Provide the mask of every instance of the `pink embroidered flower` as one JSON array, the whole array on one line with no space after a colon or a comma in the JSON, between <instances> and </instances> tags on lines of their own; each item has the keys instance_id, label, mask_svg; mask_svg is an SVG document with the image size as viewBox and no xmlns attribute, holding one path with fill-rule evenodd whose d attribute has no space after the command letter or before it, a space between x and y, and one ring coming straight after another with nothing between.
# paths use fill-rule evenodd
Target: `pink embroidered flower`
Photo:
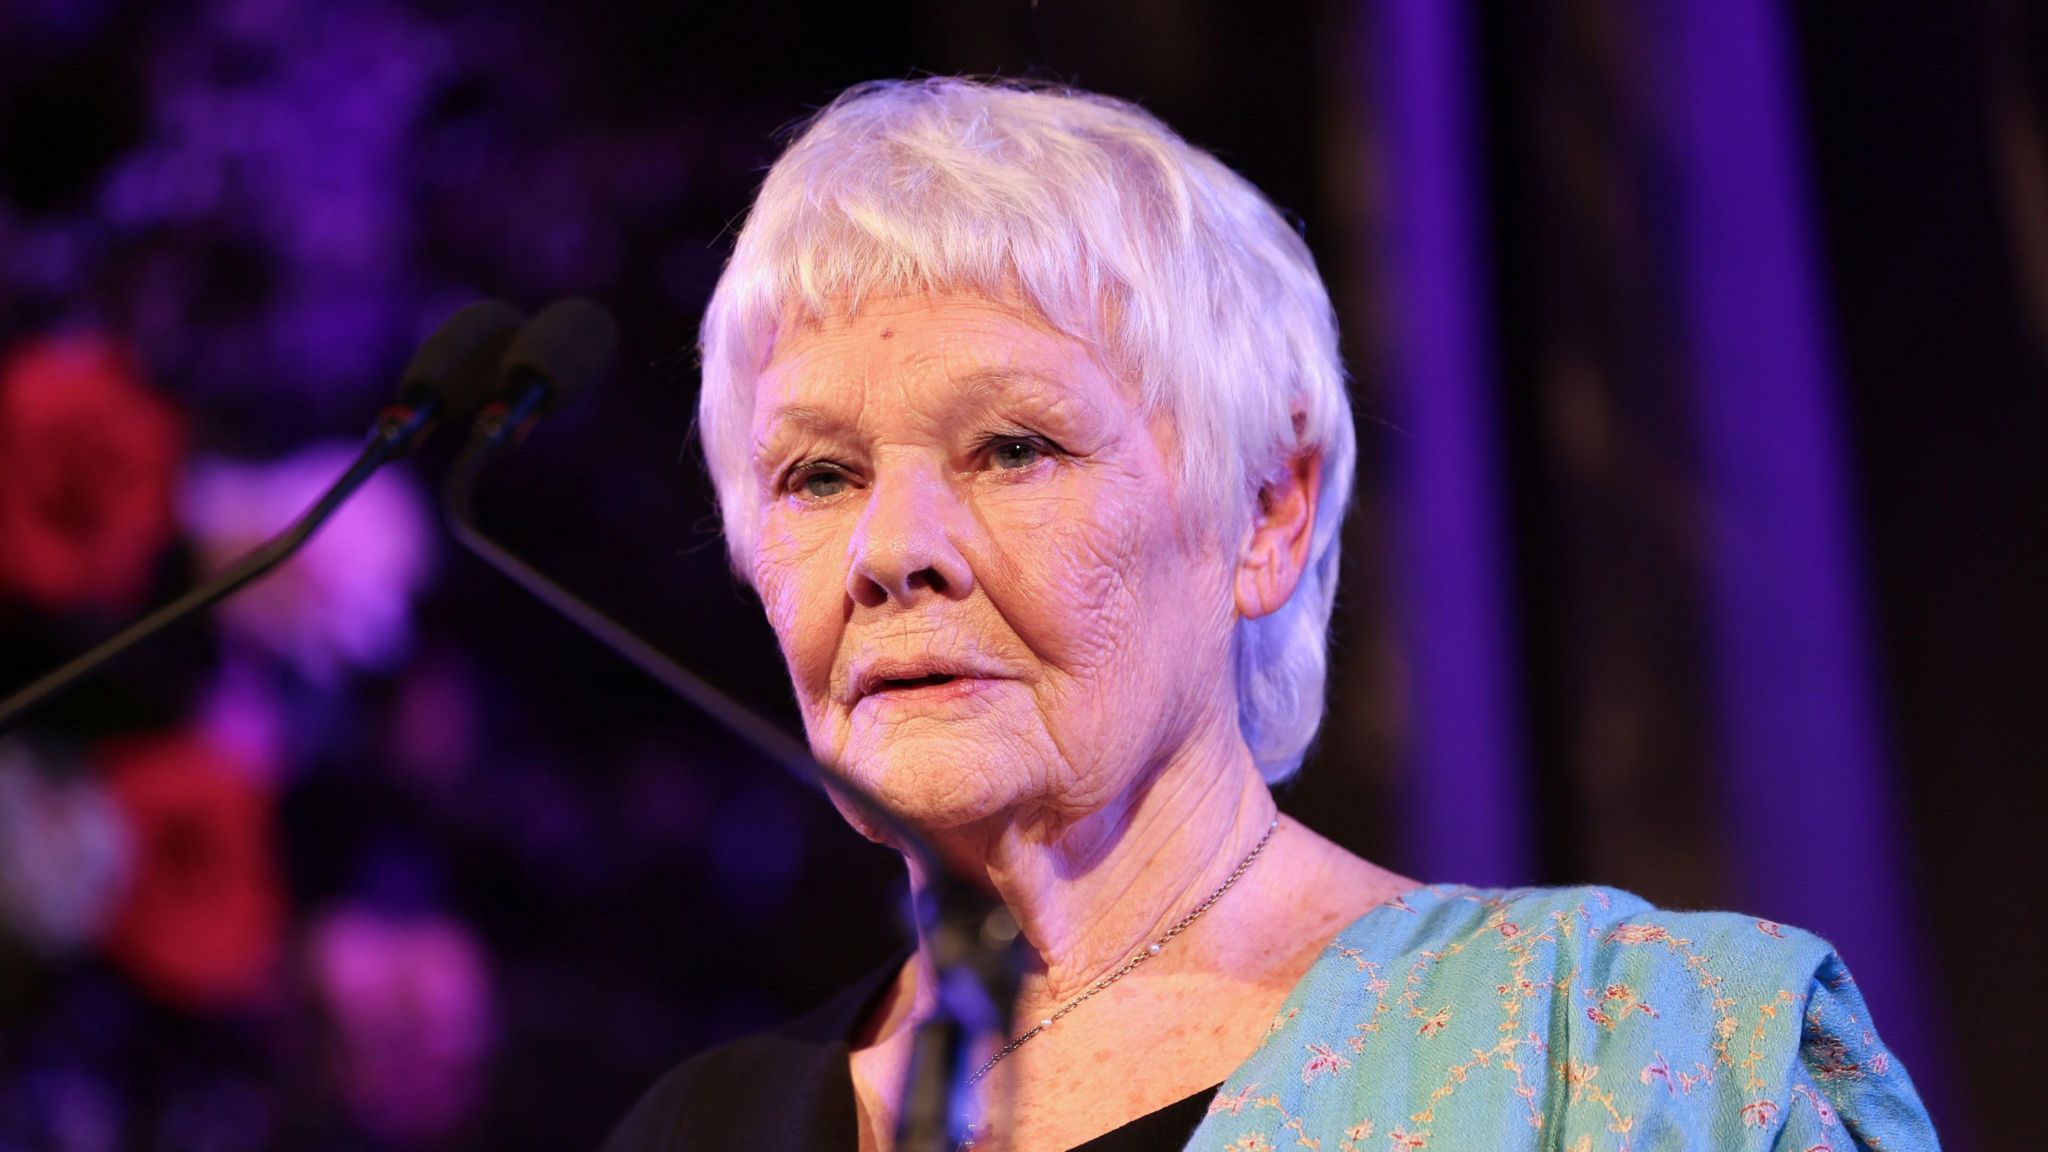
<instances>
[{"instance_id":1,"label":"pink embroidered flower","mask_svg":"<svg viewBox=\"0 0 2048 1152\"><path fill-rule=\"evenodd\" d=\"M1273 1152L1273 1146L1263 1135L1256 1133L1248 1133L1241 1136L1228 1147L1229 1152Z\"/></svg>"},{"instance_id":2,"label":"pink embroidered flower","mask_svg":"<svg viewBox=\"0 0 2048 1152\"><path fill-rule=\"evenodd\" d=\"M1305 1046L1311 1057L1302 1067L1301 1078L1305 1085L1311 1083L1316 1077L1340 1072L1351 1067L1351 1061L1327 1045L1320 1043L1312 1043Z\"/></svg>"},{"instance_id":3,"label":"pink embroidered flower","mask_svg":"<svg viewBox=\"0 0 2048 1152\"><path fill-rule=\"evenodd\" d=\"M1646 1086L1655 1081L1661 1081L1667 1090L1676 1090L1671 1068L1660 1053L1656 1053L1653 1062L1642 1069L1639 1075L1640 1082Z\"/></svg>"},{"instance_id":4,"label":"pink embroidered flower","mask_svg":"<svg viewBox=\"0 0 2048 1152\"><path fill-rule=\"evenodd\" d=\"M1393 1149L1419 1149L1427 1146L1427 1132L1421 1132L1413 1134L1407 1132L1402 1128L1398 1127L1388 1132L1389 1147Z\"/></svg>"},{"instance_id":5,"label":"pink embroidered flower","mask_svg":"<svg viewBox=\"0 0 2048 1152\"><path fill-rule=\"evenodd\" d=\"M1345 1139L1353 1141L1371 1138L1374 1133L1374 1125L1368 1120L1352 1126L1345 1131Z\"/></svg>"},{"instance_id":6,"label":"pink embroidered flower","mask_svg":"<svg viewBox=\"0 0 2048 1152\"><path fill-rule=\"evenodd\" d=\"M1833 1127L1837 1122L1837 1115L1827 1100L1817 1092L1803 1085L1794 1085L1793 1091L1806 1100L1813 1108L1817 1118L1823 1127Z\"/></svg>"},{"instance_id":7,"label":"pink embroidered flower","mask_svg":"<svg viewBox=\"0 0 2048 1152\"><path fill-rule=\"evenodd\" d=\"M1760 919L1756 921L1756 928L1762 933L1782 940L1784 936L1781 925L1770 920Z\"/></svg>"},{"instance_id":8,"label":"pink embroidered flower","mask_svg":"<svg viewBox=\"0 0 2048 1152\"><path fill-rule=\"evenodd\" d=\"M1422 1023L1418 1030L1418 1035L1424 1037L1433 1037L1442 1031L1448 1024L1451 1018L1451 1009L1447 1006L1439 1009Z\"/></svg>"},{"instance_id":9,"label":"pink embroidered flower","mask_svg":"<svg viewBox=\"0 0 2048 1152\"><path fill-rule=\"evenodd\" d=\"M1651 943L1669 943L1671 938L1667 930L1661 926L1638 924L1623 924L1613 929L1608 936L1609 941L1632 945Z\"/></svg>"},{"instance_id":10,"label":"pink embroidered flower","mask_svg":"<svg viewBox=\"0 0 2048 1152\"><path fill-rule=\"evenodd\" d=\"M1257 1084L1246 1084L1236 1092L1228 1095L1220 1093L1211 1100L1207 1112L1211 1115L1221 1112L1227 1112L1232 1115L1238 1115L1250 1101L1250 1095L1256 1088Z\"/></svg>"},{"instance_id":11,"label":"pink embroidered flower","mask_svg":"<svg viewBox=\"0 0 2048 1152\"><path fill-rule=\"evenodd\" d=\"M1745 1104L1741 1110L1742 1119L1746 1127L1766 1128L1774 1123L1780 1110L1776 1102L1766 1099L1758 1099Z\"/></svg>"},{"instance_id":12,"label":"pink embroidered flower","mask_svg":"<svg viewBox=\"0 0 2048 1152\"><path fill-rule=\"evenodd\" d=\"M1828 1081L1860 1078L1865 1074L1862 1066L1844 1041L1834 1035L1823 1035L1806 1041L1805 1052L1817 1079Z\"/></svg>"}]
</instances>

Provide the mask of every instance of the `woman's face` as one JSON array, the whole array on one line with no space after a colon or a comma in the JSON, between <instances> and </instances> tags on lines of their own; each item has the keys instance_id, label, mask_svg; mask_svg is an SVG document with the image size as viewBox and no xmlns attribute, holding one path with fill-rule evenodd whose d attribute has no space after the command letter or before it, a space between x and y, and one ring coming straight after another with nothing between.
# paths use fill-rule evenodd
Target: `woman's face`
<instances>
[{"instance_id":1,"label":"woman's face","mask_svg":"<svg viewBox=\"0 0 2048 1152\"><path fill-rule=\"evenodd\" d=\"M785 333L758 384L752 429L753 481L762 489L753 576L787 660L812 746L913 822L934 831L994 816L1074 818L1111 805L1158 764L1237 717L1228 672L1235 549L1188 535L1175 498L1172 429L1140 412L1133 388L1033 313L975 295L870 300L859 312Z\"/></svg>"}]
</instances>

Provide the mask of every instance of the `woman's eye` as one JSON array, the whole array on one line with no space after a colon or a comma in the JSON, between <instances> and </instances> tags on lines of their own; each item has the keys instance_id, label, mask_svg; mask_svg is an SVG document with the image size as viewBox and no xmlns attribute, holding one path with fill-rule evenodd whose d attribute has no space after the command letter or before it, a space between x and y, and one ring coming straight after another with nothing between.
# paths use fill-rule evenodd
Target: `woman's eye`
<instances>
[{"instance_id":1,"label":"woman's eye","mask_svg":"<svg viewBox=\"0 0 2048 1152\"><path fill-rule=\"evenodd\" d=\"M836 496L849 488L848 480L843 474L827 469L812 469L800 473L793 477L789 486L792 491L806 499L819 500Z\"/></svg>"},{"instance_id":2,"label":"woman's eye","mask_svg":"<svg viewBox=\"0 0 2048 1152\"><path fill-rule=\"evenodd\" d=\"M989 457L997 468L1007 470L1026 468L1036 463L1045 456L1045 450L1032 440L1012 439L997 442L992 447Z\"/></svg>"}]
</instances>

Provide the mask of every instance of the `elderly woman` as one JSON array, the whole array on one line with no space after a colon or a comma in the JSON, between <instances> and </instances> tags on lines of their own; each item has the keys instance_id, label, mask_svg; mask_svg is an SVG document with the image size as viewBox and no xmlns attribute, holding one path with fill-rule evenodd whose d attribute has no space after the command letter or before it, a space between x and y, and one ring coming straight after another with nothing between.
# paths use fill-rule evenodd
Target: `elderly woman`
<instances>
[{"instance_id":1,"label":"elderly woman","mask_svg":"<svg viewBox=\"0 0 2048 1152\"><path fill-rule=\"evenodd\" d=\"M1356 448L1331 306L1303 240L1250 184L1137 108L1095 95L941 80L857 87L818 115L769 173L704 320L701 431L736 569L756 588L782 647L812 747L1002 895L1029 945L1014 1037L983 1070L999 1101L976 1145L1011 1149L1326 1148L1929 1147L1934 1139L1904 1071L1878 1044L1840 962L1814 937L1739 916L1663 913L1612 889L1497 891L1418 886L1278 815L1269 788L1298 768L1323 714L1327 634ZM933 967L923 948L800 1023L690 1060L658 1085L614 1133L612 1149L889 1147L915 1025L934 1010Z\"/></svg>"}]
</instances>

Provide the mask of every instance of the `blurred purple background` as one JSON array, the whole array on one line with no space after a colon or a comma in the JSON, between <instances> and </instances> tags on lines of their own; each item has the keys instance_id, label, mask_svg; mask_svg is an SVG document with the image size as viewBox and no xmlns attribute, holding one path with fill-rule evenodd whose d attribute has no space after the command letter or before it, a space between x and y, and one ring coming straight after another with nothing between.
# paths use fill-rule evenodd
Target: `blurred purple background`
<instances>
[{"instance_id":1,"label":"blurred purple background","mask_svg":"<svg viewBox=\"0 0 2048 1152\"><path fill-rule=\"evenodd\" d=\"M1733 907L1816 930L1839 944L1954 1148L2020 1146L2030 1066L2006 1049L2048 1023L2019 973L2043 950L2040 770L2048 749L2048 18L2016 0L1901 6L1718 0L1491 5L1415 0L807 5L778 0L668 12L466 0L0 0L0 692L76 652L278 528L345 456L420 337L467 299L595 295L625 324L620 371L485 483L483 518L550 571L785 723L795 724L772 638L726 567L690 428L695 323L779 130L858 79L952 71L1058 79L1141 101L1299 216L1343 313L1364 445L1325 737L1284 806L1361 853L1434 881L1614 883L1676 907ZM297 562L200 623L163 637L0 743L0 1150L589 1148L658 1072L686 1054L806 1008L901 946L899 869L818 801L447 544L429 506L445 447L376 481Z\"/></svg>"}]
</instances>

